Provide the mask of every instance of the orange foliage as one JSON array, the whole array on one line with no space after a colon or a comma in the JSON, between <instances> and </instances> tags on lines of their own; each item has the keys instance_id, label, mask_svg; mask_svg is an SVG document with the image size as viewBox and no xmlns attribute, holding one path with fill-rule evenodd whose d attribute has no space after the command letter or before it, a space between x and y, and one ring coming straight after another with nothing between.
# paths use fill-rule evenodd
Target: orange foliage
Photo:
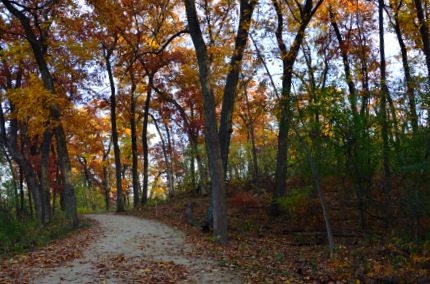
<instances>
[{"instance_id":1,"label":"orange foliage","mask_svg":"<svg viewBox=\"0 0 430 284\"><path fill-rule=\"evenodd\" d=\"M235 192L229 200L230 205L234 208L238 208L243 210L260 207L260 205L257 199L249 193L247 192Z\"/></svg>"}]
</instances>

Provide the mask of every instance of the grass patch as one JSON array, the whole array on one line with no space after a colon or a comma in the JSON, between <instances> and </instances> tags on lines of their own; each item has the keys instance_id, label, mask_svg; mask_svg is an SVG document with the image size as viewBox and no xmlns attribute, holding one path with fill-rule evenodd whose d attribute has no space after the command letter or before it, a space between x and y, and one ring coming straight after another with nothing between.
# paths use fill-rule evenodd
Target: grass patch
<instances>
[{"instance_id":1,"label":"grass patch","mask_svg":"<svg viewBox=\"0 0 430 284\"><path fill-rule=\"evenodd\" d=\"M40 223L34 220L29 220L21 221L9 214L2 214L0 217L0 257L4 257L27 251L30 251L36 248L45 246L48 243L53 240L62 239L74 230L64 216L65 215L59 214L55 215L50 223L46 226L41 226ZM90 224L83 222L79 227L86 227Z\"/></svg>"}]
</instances>

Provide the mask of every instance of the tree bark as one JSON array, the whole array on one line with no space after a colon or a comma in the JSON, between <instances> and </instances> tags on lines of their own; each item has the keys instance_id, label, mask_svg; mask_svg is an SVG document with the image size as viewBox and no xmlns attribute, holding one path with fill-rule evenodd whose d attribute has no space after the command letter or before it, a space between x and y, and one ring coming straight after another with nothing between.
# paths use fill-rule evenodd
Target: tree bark
<instances>
[{"instance_id":1,"label":"tree bark","mask_svg":"<svg viewBox=\"0 0 430 284\"><path fill-rule=\"evenodd\" d=\"M387 103L387 97L389 93L388 87L386 83L386 67L385 54L384 31L383 14L384 0L378 0L378 18L379 28L380 56L381 88L381 96L380 109L382 133L383 147L383 156L384 178L384 189L386 193L391 192L391 174L389 156L388 126L386 105Z\"/></svg>"},{"instance_id":2,"label":"tree bark","mask_svg":"<svg viewBox=\"0 0 430 284\"><path fill-rule=\"evenodd\" d=\"M215 101L212 84L212 76L210 68L210 63L206 45L204 41L198 18L195 4L195 0L185 0L186 14L190 33L195 49L197 57L199 69L199 77L203 99L206 149L209 163L209 170L211 178L211 193L213 212L214 235L222 244L226 244L228 240L227 233L227 213L226 194L225 175L221 153L220 142L218 134L215 106Z\"/></svg>"},{"instance_id":3,"label":"tree bark","mask_svg":"<svg viewBox=\"0 0 430 284\"><path fill-rule=\"evenodd\" d=\"M139 196L140 187L139 186L138 161L137 139L136 118L136 101L135 94L136 84L135 84L132 72L130 72L131 81L130 106L130 119L131 135L132 157L132 176L133 198L133 204L135 208L139 205L140 201Z\"/></svg>"},{"instance_id":4,"label":"tree bark","mask_svg":"<svg viewBox=\"0 0 430 284\"><path fill-rule=\"evenodd\" d=\"M5 0L0 0L6 7L20 22L25 32L26 38L30 45L38 67L45 88L55 96L56 94L54 82L48 67L45 57L46 52L48 47L46 43L48 30L43 30L39 25L35 24L37 26L32 28L30 20L23 12L17 9L11 1ZM57 125L54 130L57 144L57 150L63 178L64 190L66 204L66 216L72 223L75 228L78 224L75 190L71 180L71 170L70 161L67 149L67 143L63 127L61 123L61 117L60 110L58 105L53 104L49 106L50 116L53 121ZM36 35L34 30L39 30L40 34L38 38Z\"/></svg>"},{"instance_id":5,"label":"tree bark","mask_svg":"<svg viewBox=\"0 0 430 284\"><path fill-rule=\"evenodd\" d=\"M393 25L400 48L403 68L405 79L407 91L407 95L409 104L409 114L413 132L416 133L418 129L418 116L416 110L415 90L413 81L410 69L407 49L404 41L400 25L399 18L399 13L400 5L396 8L394 4L391 4L394 13L393 17L394 21Z\"/></svg>"},{"instance_id":6,"label":"tree bark","mask_svg":"<svg viewBox=\"0 0 430 284\"><path fill-rule=\"evenodd\" d=\"M356 119L358 118L357 114L357 110L356 89L354 83L352 79L352 74L351 74L349 61L348 59L347 48L343 39L336 21L335 20L334 15L332 11L330 11L330 21L338 41L339 46L341 53L342 60L344 68L344 71L350 95L350 99L351 107L354 118L354 122L357 123Z\"/></svg>"},{"instance_id":7,"label":"tree bark","mask_svg":"<svg viewBox=\"0 0 430 284\"><path fill-rule=\"evenodd\" d=\"M51 145L51 140L52 134L49 130L45 130L43 136L43 140L40 151L41 169L41 180L40 178L41 188L42 201L43 223L45 225L49 223L51 218L50 193L50 183L49 160L49 156Z\"/></svg>"},{"instance_id":8,"label":"tree bark","mask_svg":"<svg viewBox=\"0 0 430 284\"><path fill-rule=\"evenodd\" d=\"M291 92L293 71L293 67L305 34L305 30L313 15L316 11L323 1L319 0L314 6L311 0L306 0L301 13L302 17L299 27L292 44L288 52L284 42L283 37L284 20L280 4L275 0L272 1L276 11L278 24L276 32L276 37L281 56L283 63L282 89L280 101L279 133L278 136L278 146L275 179L275 186L272 193L272 201L271 212L273 216L279 215L279 210L276 201L285 194L288 160L288 135L290 128L292 112L291 109Z\"/></svg>"},{"instance_id":9,"label":"tree bark","mask_svg":"<svg viewBox=\"0 0 430 284\"><path fill-rule=\"evenodd\" d=\"M248 36L252 18L253 11L258 0L240 0L239 25L235 40L235 48L232 56L230 60L229 70L224 88L224 93L221 113L219 133L219 137L221 148L221 154L225 173L227 172L228 156L231 135L232 133L232 121L235 99L237 91L237 87L243 54L247 44Z\"/></svg>"},{"instance_id":10,"label":"tree bark","mask_svg":"<svg viewBox=\"0 0 430 284\"><path fill-rule=\"evenodd\" d=\"M254 178L254 182L258 182L259 178L259 172L258 165L257 152L255 143L255 139L254 122L251 116L250 105L246 84L244 84L244 90L246 105L246 109L248 118L247 129L248 127L249 138L251 145L252 158L253 168Z\"/></svg>"},{"instance_id":11,"label":"tree bark","mask_svg":"<svg viewBox=\"0 0 430 284\"><path fill-rule=\"evenodd\" d=\"M169 197L173 197L174 193L175 193L175 189L174 185L175 179L173 168L173 161L172 156L174 152L173 149L172 145L172 141L168 124L165 122L163 122L167 137L167 163L168 169L169 191Z\"/></svg>"},{"instance_id":12,"label":"tree bark","mask_svg":"<svg viewBox=\"0 0 430 284\"><path fill-rule=\"evenodd\" d=\"M141 202L143 206L148 198L148 176L149 166L148 151L149 153L148 144L148 137L147 133L149 114L150 105L152 93L153 79L153 74L149 74L148 79L149 83L144 106L144 113L142 129L142 134L143 156L143 182L142 197Z\"/></svg>"},{"instance_id":13,"label":"tree bark","mask_svg":"<svg viewBox=\"0 0 430 284\"><path fill-rule=\"evenodd\" d=\"M115 162L115 167L116 187L117 191L116 200L116 212L122 212L125 210L124 205L124 199L122 185L122 180L121 171L122 169L121 164L120 151L118 139L118 135L116 117L116 91L115 86L110 59L116 44L116 38L113 46L104 51L105 53L106 66L108 74L111 92L110 98L111 118L111 128Z\"/></svg>"},{"instance_id":14,"label":"tree bark","mask_svg":"<svg viewBox=\"0 0 430 284\"><path fill-rule=\"evenodd\" d=\"M157 121L154 116L151 113L150 116L156 128L158 134L160 138L162 145L162 149L165 162L167 177L169 191L168 192L168 197L172 197L174 190L173 185L173 181L171 169L169 162L168 152L165 140L162 134Z\"/></svg>"}]
</instances>

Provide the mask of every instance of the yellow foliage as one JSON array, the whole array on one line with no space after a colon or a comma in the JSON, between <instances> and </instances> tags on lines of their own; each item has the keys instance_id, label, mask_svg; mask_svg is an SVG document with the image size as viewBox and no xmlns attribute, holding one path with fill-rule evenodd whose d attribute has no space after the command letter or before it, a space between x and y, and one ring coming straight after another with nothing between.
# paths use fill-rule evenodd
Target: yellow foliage
<instances>
[{"instance_id":1,"label":"yellow foliage","mask_svg":"<svg viewBox=\"0 0 430 284\"><path fill-rule=\"evenodd\" d=\"M53 121L50 118L50 107L55 105L60 107L65 105L65 100L48 91L44 86L42 81L34 75L31 75L27 86L12 90L9 90L6 95L14 106L15 110L12 115L15 118L20 121L28 123L29 135L32 136L43 132L47 127L52 126Z\"/></svg>"}]
</instances>

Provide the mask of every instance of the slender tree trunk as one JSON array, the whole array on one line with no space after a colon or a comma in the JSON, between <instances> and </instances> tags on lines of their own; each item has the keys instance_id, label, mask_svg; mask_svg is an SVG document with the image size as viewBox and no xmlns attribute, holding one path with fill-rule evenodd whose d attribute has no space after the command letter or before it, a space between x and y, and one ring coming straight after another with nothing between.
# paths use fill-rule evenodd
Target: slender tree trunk
<instances>
[{"instance_id":1,"label":"slender tree trunk","mask_svg":"<svg viewBox=\"0 0 430 284\"><path fill-rule=\"evenodd\" d=\"M165 140L161 132L157 121L154 116L151 113L150 116L156 128L158 134L160 138L162 145L163 157L164 155L166 169L168 185L169 191L169 195L167 196L171 197L173 195L174 191L172 175L171 170L169 163L168 151L166 145Z\"/></svg>"},{"instance_id":2,"label":"slender tree trunk","mask_svg":"<svg viewBox=\"0 0 430 284\"><path fill-rule=\"evenodd\" d=\"M399 9L393 6L394 13L394 24L393 24L397 39L399 43L401 53L403 69L406 83L407 90L407 94L409 105L409 114L413 132L416 133L418 129L418 116L416 111L416 107L415 92L414 83L412 78L410 69L407 49L405 44L400 26L399 17Z\"/></svg>"},{"instance_id":3,"label":"slender tree trunk","mask_svg":"<svg viewBox=\"0 0 430 284\"><path fill-rule=\"evenodd\" d=\"M132 176L133 198L133 203L134 207L138 206L140 202L139 195L140 188L139 187L138 161L137 139L136 118L136 103L135 92L136 86L132 78L132 83L130 99L131 100L130 107L130 119L132 150ZM134 74L129 75L132 77Z\"/></svg>"},{"instance_id":4,"label":"slender tree trunk","mask_svg":"<svg viewBox=\"0 0 430 284\"><path fill-rule=\"evenodd\" d=\"M194 191L197 188L196 177L195 157L195 154L192 148L190 146L190 168L191 182L191 186Z\"/></svg>"},{"instance_id":5,"label":"slender tree trunk","mask_svg":"<svg viewBox=\"0 0 430 284\"><path fill-rule=\"evenodd\" d=\"M175 184L175 178L173 168L173 161L172 156L174 152L173 150L171 137L169 128L167 124L168 123L163 122L167 137L167 157L166 155L167 160L166 160L168 168L168 172L169 188L170 189L169 194L171 198L174 195L175 191L174 182Z\"/></svg>"},{"instance_id":6,"label":"slender tree trunk","mask_svg":"<svg viewBox=\"0 0 430 284\"><path fill-rule=\"evenodd\" d=\"M324 192L321 187L319 171L310 151L301 137L297 129L293 125L293 128L299 140L299 144L303 147L309 167L310 167L313 181L314 183L314 187L317 192L319 197L323 215L326 231L328 243L330 257L334 256L333 255L334 249L335 243L334 245L334 240L333 233L331 225L326 201Z\"/></svg>"},{"instance_id":7,"label":"slender tree trunk","mask_svg":"<svg viewBox=\"0 0 430 284\"><path fill-rule=\"evenodd\" d=\"M417 16L419 24L419 31L421 35L422 42L423 44L422 49L425 56L426 63L428 74L428 81L430 86L430 45L429 30L427 22L427 20L425 17L423 8L421 0L414 0L414 3L416 8Z\"/></svg>"},{"instance_id":8,"label":"slender tree trunk","mask_svg":"<svg viewBox=\"0 0 430 284\"><path fill-rule=\"evenodd\" d=\"M65 209L67 218L72 220L72 223L75 228L78 224L78 219L77 212L75 190L71 178L71 169L70 162L66 145L66 139L63 127L56 127L54 131L55 133L57 148L57 158L61 168L63 188Z\"/></svg>"},{"instance_id":9,"label":"slender tree trunk","mask_svg":"<svg viewBox=\"0 0 430 284\"><path fill-rule=\"evenodd\" d=\"M353 116L353 125L351 131L352 140L348 144L348 162L347 169L349 167L350 175L354 181L354 185L357 197L359 201L358 208L360 215L360 222L362 230L366 231L365 218L365 209L363 200L365 192L363 184L364 180L360 165L363 167L364 165L360 164L360 147L363 147L360 145L360 127L364 127L361 123L357 108L356 90L351 73L346 44L342 37L340 30L336 21L333 11L330 11L330 21L338 41L344 68L344 72L349 91L349 99Z\"/></svg>"},{"instance_id":10,"label":"slender tree trunk","mask_svg":"<svg viewBox=\"0 0 430 284\"><path fill-rule=\"evenodd\" d=\"M194 45L198 61L200 83L202 91L204 111L205 137L207 155L208 155L209 170L211 178L211 204L213 207L214 236L223 244L227 243L228 239L227 232L227 213L226 194L225 175L221 153L220 141L218 134L215 104L215 99L212 85L212 75L210 69L210 62L206 45L204 41L198 18L195 4L195 0L185 0L185 5L189 31Z\"/></svg>"},{"instance_id":11,"label":"slender tree trunk","mask_svg":"<svg viewBox=\"0 0 430 284\"><path fill-rule=\"evenodd\" d=\"M426 64L428 73L427 82L427 88L430 88L430 45L429 30L427 22L427 18L425 16L421 0L414 0L415 5L419 24L419 29L423 45L422 49L425 56ZM423 160L423 165L417 178L414 195L415 195L415 226L414 231L416 239L419 235L420 231L419 219L421 214L422 208L420 198L420 189L424 174L425 170L424 166L428 161L430 157L430 129L428 129L427 140ZM430 123L430 110L427 109L428 114L427 123L428 127Z\"/></svg>"},{"instance_id":12,"label":"slender tree trunk","mask_svg":"<svg viewBox=\"0 0 430 284\"><path fill-rule=\"evenodd\" d=\"M109 213L110 207L110 199L109 180L109 171L107 167L108 166L103 166L103 189L104 193L105 205L106 211L108 211Z\"/></svg>"},{"instance_id":13,"label":"slender tree trunk","mask_svg":"<svg viewBox=\"0 0 430 284\"><path fill-rule=\"evenodd\" d=\"M29 203L30 218L33 219L34 215L33 203L31 190L29 188L27 184L27 192Z\"/></svg>"},{"instance_id":14,"label":"slender tree trunk","mask_svg":"<svg viewBox=\"0 0 430 284\"><path fill-rule=\"evenodd\" d=\"M350 95L350 100L352 112L353 112L354 119L355 123L356 121L358 117L357 113L356 90L351 74L349 61L348 59L347 48L343 39L336 21L334 19L334 15L330 10L330 18L331 24L332 26L339 44L339 46L341 53L344 69L344 71Z\"/></svg>"},{"instance_id":15,"label":"slender tree trunk","mask_svg":"<svg viewBox=\"0 0 430 284\"><path fill-rule=\"evenodd\" d=\"M39 183L38 184L37 178L35 172L34 172L31 164L29 162L28 164L22 161L21 160L21 165L23 168L27 186L29 191L31 192L35 210L37 220L42 224L43 224L44 220L43 205L43 201L42 190Z\"/></svg>"},{"instance_id":16,"label":"slender tree trunk","mask_svg":"<svg viewBox=\"0 0 430 284\"><path fill-rule=\"evenodd\" d=\"M282 91L280 101L280 112L279 123L278 146L275 179L275 186L273 190L271 212L273 216L278 216L279 210L276 201L285 194L288 160L288 134L290 127L292 113L291 108L291 92L293 71L293 67L305 34L305 30L313 15L323 1L319 0L314 6L311 0L307 0L303 8L301 22L291 47L288 51L283 39L284 17L280 5L276 0L272 1L276 11L278 24L276 32L276 37L283 63Z\"/></svg>"},{"instance_id":17,"label":"slender tree trunk","mask_svg":"<svg viewBox=\"0 0 430 284\"><path fill-rule=\"evenodd\" d=\"M23 186L24 181L22 172L22 168L20 166L19 168L19 181L20 199L20 213L22 218L23 216L25 211L24 190L24 184Z\"/></svg>"},{"instance_id":18,"label":"slender tree trunk","mask_svg":"<svg viewBox=\"0 0 430 284\"><path fill-rule=\"evenodd\" d=\"M235 42L235 47L230 62L230 70L227 76L226 83L224 89L224 94L220 120L219 137L221 148L221 154L223 162L224 171L227 172L228 156L231 135L232 133L232 121L235 99L237 91L237 87L243 54L247 44L248 36L252 18L253 11L258 0L240 0L240 9L239 24Z\"/></svg>"},{"instance_id":19,"label":"slender tree trunk","mask_svg":"<svg viewBox=\"0 0 430 284\"><path fill-rule=\"evenodd\" d=\"M197 139L193 133L189 133L188 135L190 140L192 150L195 155L196 160L200 178L199 179L200 194L204 196L207 195L209 191L208 188L208 182L209 180L207 170L204 165L203 162L202 157L199 151L198 146Z\"/></svg>"},{"instance_id":20,"label":"slender tree trunk","mask_svg":"<svg viewBox=\"0 0 430 284\"><path fill-rule=\"evenodd\" d=\"M148 76L149 83L144 106L144 113L142 129L142 134L143 156L143 187L141 203L144 205L148 198L148 176L149 166L148 151L149 153L148 144L148 138L147 133L149 114L150 105L152 93L153 77L153 73Z\"/></svg>"},{"instance_id":21,"label":"slender tree trunk","mask_svg":"<svg viewBox=\"0 0 430 284\"><path fill-rule=\"evenodd\" d=\"M49 130L45 130L43 136L43 140L40 151L41 161L41 180L40 178L41 186L42 204L43 220L43 224L49 224L51 217L50 194L50 184L49 161L49 156L51 145L51 140L52 134Z\"/></svg>"},{"instance_id":22,"label":"slender tree trunk","mask_svg":"<svg viewBox=\"0 0 430 284\"><path fill-rule=\"evenodd\" d=\"M259 172L258 165L257 152L255 143L254 122L252 118L250 108L250 104L247 90L245 84L244 88L244 92L245 96L247 113L248 118L248 122L247 129L248 127L249 136L251 144L252 159L254 176L254 182L258 182L259 180Z\"/></svg>"},{"instance_id":23,"label":"slender tree trunk","mask_svg":"<svg viewBox=\"0 0 430 284\"><path fill-rule=\"evenodd\" d=\"M124 212L124 199L122 186L121 167L120 149L119 147L117 126L116 117L116 93L111 64L110 59L113 52L113 47L105 51L105 56L106 64L110 85L111 93L110 97L111 117L111 127L113 146L114 150L115 164L116 188L117 189L116 202L116 212Z\"/></svg>"},{"instance_id":24,"label":"slender tree trunk","mask_svg":"<svg viewBox=\"0 0 430 284\"><path fill-rule=\"evenodd\" d=\"M14 191L15 211L16 217L19 218L20 216L20 208L19 197L17 181L15 172L12 161L10 157L8 151L7 153L6 147L2 147L3 152L4 156L5 157L8 164L11 175L12 186Z\"/></svg>"},{"instance_id":25,"label":"slender tree trunk","mask_svg":"<svg viewBox=\"0 0 430 284\"><path fill-rule=\"evenodd\" d=\"M27 182L27 187L29 191L33 194L36 212L36 216L39 221L43 224L43 209L41 191L39 184L37 182L37 178L32 166L29 160L24 156L23 152L18 150L16 140L17 130L16 132L14 128L10 132L10 137L7 136L6 127L3 109L0 104L0 143L4 148L5 146L12 157L22 169L22 172ZM14 118L10 124L12 129L18 124Z\"/></svg>"},{"instance_id":26,"label":"slender tree trunk","mask_svg":"<svg viewBox=\"0 0 430 284\"><path fill-rule=\"evenodd\" d=\"M384 178L384 189L386 193L391 193L391 174L389 156L388 126L386 105L387 103L387 97L389 93L388 87L386 83L386 71L385 50L384 37L383 10L384 0L378 0L378 14L379 32L380 50L380 54L381 90L380 115L382 131L383 149L383 156Z\"/></svg>"}]
</instances>

